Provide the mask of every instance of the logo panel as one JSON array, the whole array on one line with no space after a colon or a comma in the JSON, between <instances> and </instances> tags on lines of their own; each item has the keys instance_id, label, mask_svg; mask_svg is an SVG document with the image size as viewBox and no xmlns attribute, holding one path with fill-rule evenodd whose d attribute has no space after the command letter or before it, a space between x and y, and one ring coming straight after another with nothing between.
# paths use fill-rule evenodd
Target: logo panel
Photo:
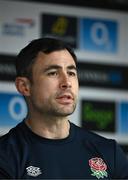
<instances>
[{"instance_id":1,"label":"logo panel","mask_svg":"<svg viewBox=\"0 0 128 180\"><path fill-rule=\"evenodd\" d=\"M88 100L82 100L81 105L81 121L82 127L86 127L87 129L92 130L103 132L115 132L115 103L111 102L104 101Z\"/></svg>"},{"instance_id":2,"label":"logo panel","mask_svg":"<svg viewBox=\"0 0 128 180\"><path fill-rule=\"evenodd\" d=\"M43 14L42 17L42 36L52 36L60 38L65 41L69 43L72 47L76 48L77 44L77 18L69 16L61 15L57 15Z\"/></svg>"},{"instance_id":3,"label":"logo panel","mask_svg":"<svg viewBox=\"0 0 128 180\"><path fill-rule=\"evenodd\" d=\"M121 102L118 104L117 113L118 125L118 129L119 133L126 134L128 134L128 102Z\"/></svg>"},{"instance_id":4,"label":"logo panel","mask_svg":"<svg viewBox=\"0 0 128 180\"><path fill-rule=\"evenodd\" d=\"M14 81L15 79L16 74L15 63L15 56L11 55L2 55L1 53L0 58L0 81Z\"/></svg>"},{"instance_id":5,"label":"logo panel","mask_svg":"<svg viewBox=\"0 0 128 180\"><path fill-rule=\"evenodd\" d=\"M78 77L79 75L80 86L85 87L87 86L92 87L108 88L111 89L119 89L128 90L128 66L110 65L100 64L96 63L78 62Z\"/></svg>"},{"instance_id":6,"label":"logo panel","mask_svg":"<svg viewBox=\"0 0 128 180\"><path fill-rule=\"evenodd\" d=\"M10 127L14 126L21 121L22 121L25 116L26 116L27 112L27 107L25 102L22 96L18 95L19 94L15 94L7 93L9 94L4 93L0 93L0 101L1 99L0 104L0 127Z\"/></svg>"},{"instance_id":7,"label":"logo panel","mask_svg":"<svg viewBox=\"0 0 128 180\"><path fill-rule=\"evenodd\" d=\"M101 19L99 19L85 18L80 20L80 49L82 49L92 51L96 51L102 53L100 52L109 53L117 53L118 49L118 24L116 21Z\"/></svg>"}]
</instances>

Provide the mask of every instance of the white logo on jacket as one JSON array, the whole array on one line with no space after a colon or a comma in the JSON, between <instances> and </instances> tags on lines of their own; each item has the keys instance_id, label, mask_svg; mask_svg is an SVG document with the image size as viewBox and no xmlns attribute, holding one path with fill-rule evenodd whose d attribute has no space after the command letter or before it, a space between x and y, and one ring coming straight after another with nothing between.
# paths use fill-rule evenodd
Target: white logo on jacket
<instances>
[{"instance_id":1,"label":"white logo on jacket","mask_svg":"<svg viewBox=\"0 0 128 180\"><path fill-rule=\"evenodd\" d=\"M41 169L38 167L32 166L30 166L26 168L27 172L28 175L31 176L35 177L41 174L42 174Z\"/></svg>"}]
</instances>

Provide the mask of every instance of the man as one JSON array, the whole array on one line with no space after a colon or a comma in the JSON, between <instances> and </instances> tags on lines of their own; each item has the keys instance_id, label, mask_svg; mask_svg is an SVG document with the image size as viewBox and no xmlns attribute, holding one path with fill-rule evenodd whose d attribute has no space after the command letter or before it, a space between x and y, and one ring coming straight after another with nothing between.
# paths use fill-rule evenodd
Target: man
<instances>
[{"instance_id":1,"label":"man","mask_svg":"<svg viewBox=\"0 0 128 180\"><path fill-rule=\"evenodd\" d=\"M66 44L60 40L52 38L43 38L34 40L23 49L21 51L17 57L16 64L17 76L15 82L17 89L25 98L28 108L28 114L26 118L9 132L0 139L0 178L3 179L9 178L10 179L128 179L128 162L123 152L114 140L110 140L78 127L69 121L68 117L75 109L78 96L78 89L79 89L76 63L77 59L72 49Z\"/></svg>"}]
</instances>

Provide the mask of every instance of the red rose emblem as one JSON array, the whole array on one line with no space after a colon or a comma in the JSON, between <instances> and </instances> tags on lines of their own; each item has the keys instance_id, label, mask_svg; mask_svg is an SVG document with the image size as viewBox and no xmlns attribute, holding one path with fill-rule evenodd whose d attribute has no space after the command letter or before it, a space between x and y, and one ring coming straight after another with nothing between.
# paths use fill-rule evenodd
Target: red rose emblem
<instances>
[{"instance_id":1,"label":"red rose emblem","mask_svg":"<svg viewBox=\"0 0 128 180\"><path fill-rule=\"evenodd\" d=\"M89 165L92 172L92 174L90 175L97 177L98 179L106 177L108 177L108 174L106 170L107 170L107 166L101 158L96 157L89 160Z\"/></svg>"},{"instance_id":2,"label":"red rose emblem","mask_svg":"<svg viewBox=\"0 0 128 180\"><path fill-rule=\"evenodd\" d=\"M89 160L89 165L92 169L100 171L105 171L107 168L107 166L101 158L96 157Z\"/></svg>"}]
</instances>

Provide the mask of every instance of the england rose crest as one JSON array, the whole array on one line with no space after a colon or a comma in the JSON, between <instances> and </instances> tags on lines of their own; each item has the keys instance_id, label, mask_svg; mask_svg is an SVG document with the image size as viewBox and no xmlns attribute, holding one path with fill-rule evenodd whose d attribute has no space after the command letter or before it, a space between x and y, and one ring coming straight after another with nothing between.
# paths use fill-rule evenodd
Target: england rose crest
<instances>
[{"instance_id":1,"label":"england rose crest","mask_svg":"<svg viewBox=\"0 0 128 180\"><path fill-rule=\"evenodd\" d=\"M97 177L98 179L106 177L108 177L107 171L105 170L107 170L107 166L103 160L100 158L96 157L89 160L89 165L91 169L92 173L91 175Z\"/></svg>"}]
</instances>

